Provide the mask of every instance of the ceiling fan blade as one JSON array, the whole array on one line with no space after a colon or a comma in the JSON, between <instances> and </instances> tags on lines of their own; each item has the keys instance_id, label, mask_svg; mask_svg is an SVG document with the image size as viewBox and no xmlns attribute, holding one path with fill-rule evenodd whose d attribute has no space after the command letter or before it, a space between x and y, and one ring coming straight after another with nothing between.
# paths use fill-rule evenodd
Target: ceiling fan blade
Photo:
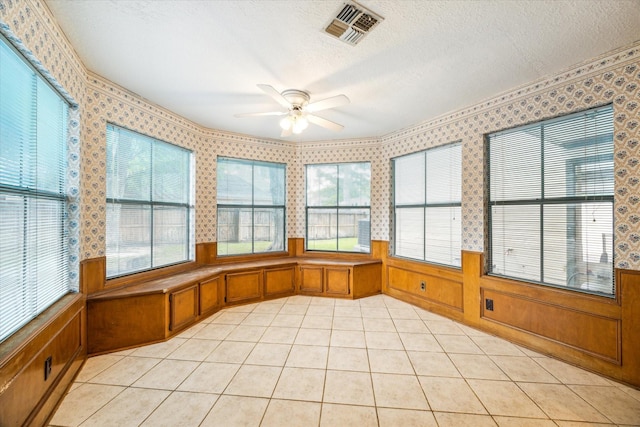
<instances>
[{"instance_id":1,"label":"ceiling fan blade","mask_svg":"<svg viewBox=\"0 0 640 427\"><path fill-rule=\"evenodd\" d=\"M280 137L286 137L291 136L293 132L291 127L288 129L283 129L281 133Z\"/></svg>"},{"instance_id":2,"label":"ceiling fan blade","mask_svg":"<svg viewBox=\"0 0 640 427\"><path fill-rule=\"evenodd\" d=\"M281 112L274 111L270 112L265 112L251 113L247 113L235 114L234 117L240 118L244 117L265 116L280 116L285 115L288 113L286 112Z\"/></svg>"},{"instance_id":3,"label":"ceiling fan blade","mask_svg":"<svg viewBox=\"0 0 640 427\"><path fill-rule=\"evenodd\" d=\"M311 113L315 112L348 104L351 102L348 97L344 95L338 95L333 97L328 98L308 104L305 108L305 110Z\"/></svg>"},{"instance_id":4,"label":"ceiling fan blade","mask_svg":"<svg viewBox=\"0 0 640 427\"><path fill-rule=\"evenodd\" d=\"M309 114L305 116L308 120L310 122L317 125L331 130L338 131L342 130L345 127L335 122L314 115Z\"/></svg>"},{"instance_id":5,"label":"ceiling fan blade","mask_svg":"<svg viewBox=\"0 0 640 427\"><path fill-rule=\"evenodd\" d=\"M256 85L264 92L270 96L279 103L282 107L289 109L291 108L291 103L280 93L276 89L269 85L263 84Z\"/></svg>"}]
</instances>

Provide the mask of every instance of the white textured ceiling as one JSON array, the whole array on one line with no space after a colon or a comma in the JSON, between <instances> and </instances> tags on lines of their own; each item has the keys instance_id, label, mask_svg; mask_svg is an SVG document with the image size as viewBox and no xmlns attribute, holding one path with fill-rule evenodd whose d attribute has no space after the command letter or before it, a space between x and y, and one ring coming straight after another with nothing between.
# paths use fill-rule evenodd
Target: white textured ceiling
<instances>
[{"instance_id":1,"label":"white textured ceiling","mask_svg":"<svg viewBox=\"0 0 640 427\"><path fill-rule=\"evenodd\" d=\"M234 118L236 113L278 110L279 105L256 87L258 83L273 85L279 91L290 88L308 90L313 101L340 94L349 96L351 104L317 114L346 126L338 133L312 125L302 134L287 139L306 141L378 137L470 105L499 93L558 72L570 66L640 40L640 0L431 1L421 0L363 0L359 3L385 18L358 46L348 45L325 34L323 30L344 2L340 0L221 0L210 1L168 0L47 0L47 4L88 69L163 107L206 127L261 137L279 139L278 117Z\"/></svg>"}]
</instances>

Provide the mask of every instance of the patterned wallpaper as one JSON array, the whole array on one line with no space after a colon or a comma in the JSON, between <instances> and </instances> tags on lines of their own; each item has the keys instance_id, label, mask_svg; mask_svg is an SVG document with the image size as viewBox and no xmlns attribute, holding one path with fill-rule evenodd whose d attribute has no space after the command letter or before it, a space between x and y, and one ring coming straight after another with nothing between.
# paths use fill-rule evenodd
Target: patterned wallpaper
<instances>
[{"instance_id":1,"label":"patterned wallpaper","mask_svg":"<svg viewBox=\"0 0 640 427\"><path fill-rule=\"evenodd\" d=\"M399 155L461 140L463 147L462 250L483 251L485 247L487 213L484 196L484 173L485 169L484 134L611 103L614 108L614 151L615 185L614 206L615 238L614 261L616 267L640 270L640 55L640 42L611 54L597 58L552 77L510 91L473 106L389 135L382 139L383 162L388 164L390 159ZM390 168L383 169L387 176L381 178L384 187L390 188ZM391 201L384 199L382 203L387 207ZM387 241L389 234L377 237Z\"/></svg>"},{"instance_id":2,"label":"patterned wallpaper","mask_svg":"<svg viewBox=\"0 0 640 427\"><path fill-rule=\"evenodd\" d=\"M111 123L193 150L196 166L196 243L216 241L216 159L218 155L275 162L286 163L288 171L293 169L290 161L294 158L295 146L289 142L266 140L206 129L160 107L146 102L138 96L94 74L88 72L86 103L87 110L84 116L86 151L90 154L83 166L83 177L85 184L85 212L83 253L86 258L105 255L105 208L104 204L106 188L104 168L106 164L106 122ZM287 218L293 218L295 202L289 194ZM288 223L288 230L294 228Z\"/></svg>"},{"instance_id":3,"label":"patterned wallpaper","mask_svg":"<svg viewBox=\"0 0 640 427\"><path fill-rule=\"evenodd\" d=\"M287 163L287 228L289 237L304 237L304 164L313 163L360 161L372 161L372 239L388 241L390 234L390 159L399 155L457 141L463 144L463 250L484 251L487 225L484 197L484 134L608 103L613 103L615 122L615 267L640 270L640 43L591 60L559 74L507 92L475 105L379 138L295 144L291 142L261 139L204 128L142 98L86 70L44 4L38 0L1 0L0 5L0 30L12 32L38 67L49 73L79 110L81 153L81 259L103 256L105 249L105 169L106 123L110 122L194 150L196 162L196 242L216 241L215 194L215 160L217 155Z\"/></svg>"}]
</instances>

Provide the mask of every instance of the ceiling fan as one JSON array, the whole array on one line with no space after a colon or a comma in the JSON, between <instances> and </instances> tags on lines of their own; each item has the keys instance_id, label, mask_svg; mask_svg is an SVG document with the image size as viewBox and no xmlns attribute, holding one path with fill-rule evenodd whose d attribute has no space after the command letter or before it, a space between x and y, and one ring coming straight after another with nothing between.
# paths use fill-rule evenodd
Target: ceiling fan
<instances>
[{"instance_id":1,"label":"ceiling fan","mask_svg":"<svg viewBox=\"0 0 640 427\"><path fill-rule=\"evenodd\" d=\"M286 109L286 111L275 111L254 113L236 114L235 117L270 116L286 116L280 122L280 127L282 128L281 137L287 137L293 134L299 134L308 127L309 122L331 130L338 131L343 129L342 125L313 114L319 111L344 105L350 102L349 98L344 95L339 95L331 97L311 103L309 103L310 97L309 93L303 90L291 89L287 89L281 93L271 86L264 84L257 84L259 88Z\"/></svg>"}]
</instances>

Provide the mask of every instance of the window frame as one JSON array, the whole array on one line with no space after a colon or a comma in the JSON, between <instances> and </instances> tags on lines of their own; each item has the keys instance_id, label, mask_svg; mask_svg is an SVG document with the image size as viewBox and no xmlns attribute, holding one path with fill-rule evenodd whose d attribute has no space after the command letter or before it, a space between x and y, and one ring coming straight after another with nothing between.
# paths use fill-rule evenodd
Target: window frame
<instances>
[{"instance_id":1,"label":"window frame","mask_svg":"<svg viewBox=\"0 0 640 427\"><path fill-rule=\"evenodd\" d=\"M351 254L371 254L371 181L372 162L368 161L356 161L354 162L343 162L323 163L305 164L305 251L312 252L346 253ZM368 199L369 203L366 205L340 205L340 172L339 167L349 165L368 165L369 171L369 190ZM368 230L369 242L367 251L343 250L340 249L340 224L339 220L341 211L367 210L368 214L369 224ZM322 167L325 166L336 166L336 205L326 205L310 206L308 200L308 171L310 167ZM336 214L336 250L326 249L317 249L309 248L309 212L316 210L333 210Z\"/></svg>"},{"instance_id":2,"label":"window frame","mask_svg":"<svg viewBox=\"0 0 640 427\"><path fill-rule=\"evenodd\" d=\"M44 68L28 59L28 52L21 44L15 45L0 32L0 43L3 49L14 55L19 73L30 82L30 103L23 113L29 117L27 126L18 137L29 138L18 143L22 149L17 160L20 170L17 184L0 172L0 197L4 200L17 199L22 220L18 233L23 237L19 248L14 240L8 243L18 249L20 262L12 270L19 270L20 282L5 289L7 300L11 300L17 292L22 303L15 307L2 322L6 329L0 333L0 344L19 332L25 326L66 296L79 291L79 210L78 205L79 163L79 142L77 138L77 106L63 88L58 85ZM55 168L51 169L49 164L43 166L38 152L41 148L40 125L50 118L55 118L55 135L46 134L44 138L54 138L56 155ZM41 202L52 203L57 213L53 222L44 224L39 221L39 206ZM43 167L46 172L54 171L55 185L47 188L52 182L41 182L38 173ZM48 97L56 102L55 111L51 111L46 105ZM47 255L38 256L38 249L43 249ZM55 241L53 251L49 251L51 241ZM7 159L12 159L11 153L7 153ZM10 99L8 104L12 104L14 100ZM4 144L10 140L6 137Z\"/></svg>"},{"instance_id":3,"label":"window frame","mask_svg":"<svg viewBox=\"0 0 640 427\"><path fill-rule=\"evenodd\" d=\"M251 165L251 204L247 204L219 203L218 190L216 187L216 233L217 239L216 252L216 256L220 258L239 256L247 256L282 253L287 251L287 231L286 227L287 223L287 163L273 162L259 160L236 158L228 156L217 156L216 161L216 183L220 182L218 174L219 169L217 166L220 159L239 164ZM220 209L251 209L251 252L225 253L220 253ZM255 218L256 210L260 209L273 209L282 211L282 249L270 251L256 251L255 226L256 228ZM279 205L255 204L255 196L254 167L257 165L265 165L282 169L283 177L283 204Z\"/></svg>"},{"instance_id":4,"label":"window frame","mask_svg":"<svg viewBox=\"0 0 640 427\"><path fill-rule=\"evenodd\" d=\"M433 259L428 259L427 248L427 210L430 208L460 208L460 216L459 221L462 222L462 150L463 146L461 141L455 141L426 149L397 156L391 159L391 163L392 175L391 179L392 187L392 216L393 256L399 258L422 263L447 267L461 270L462 232L460 236L460 243L459 254L460 264L451 264L434 261ZM428 159L429 152L433 152L436 150L450 149L456 147L460 147L460 176L459 180L460 190L460 202L452 202L432 203L428 202ZM423 161L425 185L424 190L424 203L398 204L396 200L397 191L396 190L396 160L413 155L423 154ZM423 213L423 226L422 230L423 244L422 259L397 254L397 239L398 225L397 210L401 210L406 209L422 209Z\"/></svg>"},{"instance_id":5,"label":"window frame","mask_svg":"<svg viewBox=\"0 0 640 427\"><path fill-rule=\"evenodd\" d=\"M150 212L149 223L149 246L150 266L131 270L121 273L109 275L106 268L107 280L109 280L186 263L193 261L195 252L194 225L194 215L195 211L194 200L194 155L192 150L171 143L113 123L107 122L106 133L108 138L110 128L132 134L139 138L148 140L150 144L149 182L149 200L145 200L123 197L118 198L110 197L107 190L105 197L105 210L108 215L110 205L131 206L139 206L148 207ZM153 153L155 145L164 145L182 150L188 155L187 186L189 190L188 201L185 203L154 200L153 196L154 192L153 179L154 170ZM154 218L154 211L157 207L180 208L186 208L185 246L186 258L178 261L154 265L154 237L155 233ZM105 242L108 240L109 231L106 222L105 225ZM109 153L107 152L106 168L109 169ZM107 267L109 254L106 248L105 255Z\"/></svg>"},{"instance_id":6,"label":"window frame","mask_svg":"<svg viewBox=\"0 0 640 427\"><path fill-rule=\"evenodd\" d=\"M597 114L608 108L614 114L613 106L608 104L551 118L530 124L502 130L485 135L486 171L487 217L487 274L491 276L521 281L547 287L578 292L608 298L616 298L617 290L613 262L611 268L611 294L569 286L572 279L567 279L567 284L563 286L545 281L545 254L544 210L545 206L567 206L567 210L575 210L576 206L594 203L610 203L611 213L611 233L613 240L611 244L612 253L615 247L615 221L614 202L615 187L610 194L571 196L545 196L545 146L544 131L542 131L540 143L541 157L539 185L541 193L537 199L525 199L491 200L491 137L515 131L539 128L544 129L544 126L560 122L592 112ZM494 223L493 214L493 206L537 206L540 213L539 224L540 246L538 260L540 264L539 272L541 280L535 280L493 272L494 249L493 228ZM575 188L576 166L583 164L590 164L592 159L597 163L614 162L614 148L608 153L575 158L565 157L565 171L566 187ZM613 147L614 135L613 117L611 123L611 133L598 137L603 138L609 136ZM567 225L565 245L569 248L569 240L576 237L569 234L571 228ZM570 264L575 267L575 258L567 259L567 272ZM615 163L612 168L611 180L615 180ZM573 221L574 229L578 228Z\"/></svg>"}]
</instances>

